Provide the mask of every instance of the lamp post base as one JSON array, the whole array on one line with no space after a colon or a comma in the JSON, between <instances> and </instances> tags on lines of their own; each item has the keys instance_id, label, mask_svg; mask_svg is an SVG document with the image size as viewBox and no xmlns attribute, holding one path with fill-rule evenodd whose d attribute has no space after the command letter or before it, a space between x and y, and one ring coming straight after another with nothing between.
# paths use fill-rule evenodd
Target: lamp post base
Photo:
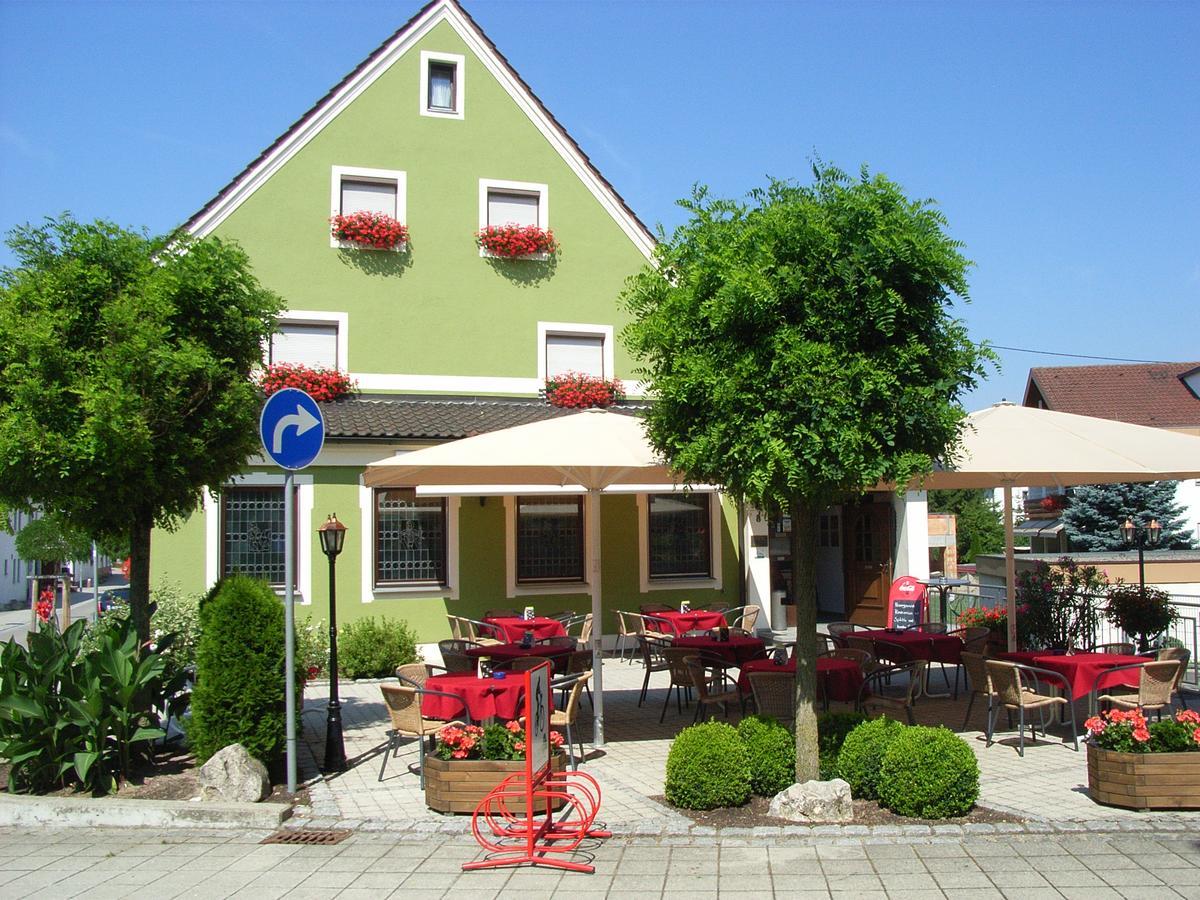
<instances>
[{"instance_id":1,"label":"lamp post base","mask_svg":"<svg viewBox=\"0 0 1200 900\"><path fill-rule=\"evenodd\" d=\"M327 715L324 762L322 769L322 773L341 772L347 770L347 764L343 736L340 709L340 703L334 701L329 704Z\"/></svg>"}]
</instances>

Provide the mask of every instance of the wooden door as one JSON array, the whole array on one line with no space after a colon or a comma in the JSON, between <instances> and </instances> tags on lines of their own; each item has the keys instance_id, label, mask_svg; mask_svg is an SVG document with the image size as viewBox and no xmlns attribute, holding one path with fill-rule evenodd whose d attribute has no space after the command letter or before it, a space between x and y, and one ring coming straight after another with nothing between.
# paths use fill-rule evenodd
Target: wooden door
<instances>
[{"instance_id":1,"label":"wooden door","mask_svg":"<svg viewBox=\"0 0 1200 900\"><path fill-rule=\"evenodd\" d=\"M886 608L888 592L892 576L892 558L894 515L891 503L867 503L844 507L845 526L844 556L845 568L845 607L848 621L864 625L882 627L886 625Z\"/></svg>"}]
</instances>

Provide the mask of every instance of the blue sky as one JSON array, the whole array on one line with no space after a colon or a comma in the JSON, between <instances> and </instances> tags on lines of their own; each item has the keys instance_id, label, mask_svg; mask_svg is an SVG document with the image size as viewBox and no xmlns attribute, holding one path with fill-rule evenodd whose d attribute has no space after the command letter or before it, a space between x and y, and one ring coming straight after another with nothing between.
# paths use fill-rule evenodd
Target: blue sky
<instances>
[{"instance_id":1,"label":"blue sky","mask_svg":"<svg viewBox=\"0 0 1200 900\"><path fill-rule=\"evenodd\" d=\"M911 195L936 198L972 261L971 303L957 308L975 338L1008 347L1131 359L1200 359L1200 4L767 3L599 2L543 3L466 1L467 9L647 224L674 227L682 218L674 203L700 181L721 195L740 196L770 176L805 178L813 153L852 172L864 163L902 183ZM182 222L416 10L419 2L0 2L0 231L62 211L165 231ZM970 409L1022 395L1029 366L1088 362L1002 350L1003 369L965 400Z\"/></svg>"}]
</instances>

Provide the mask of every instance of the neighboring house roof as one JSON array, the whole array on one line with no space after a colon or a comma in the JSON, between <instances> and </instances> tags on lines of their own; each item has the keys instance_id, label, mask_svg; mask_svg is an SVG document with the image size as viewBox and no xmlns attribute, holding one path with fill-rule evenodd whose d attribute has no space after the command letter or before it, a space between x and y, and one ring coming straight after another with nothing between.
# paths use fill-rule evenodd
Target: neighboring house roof
<instances>
[{"instance_id":1,"label":"neighboring house roof","mask_svg":"<svg viewBox=\"0 0 1200 900\"><path fill-rule=\"evenodd\" d=\"M1187 386L1200 366L1200 362L1179 362L1175 363L1159 363L1031 368L1023 405L1161 428L1194 428L1200 426L1200 398Z\"/></svg>"},{"instance_id":2,"label":"neighboring house roof","mask_svg":"<svg viewBox=\"0 0 1200 900\"><path fill-rule=\"evenodd\" d=\"M257 157L182 227L200 237L210 233L261 185L430 30L442 20L449 23L546 138L646 257L650 257L657 240L575 141L539 99L492 42L456 0L433 0L382 44Z\"/></svg>"},{"instance_id":3,"label":"neighboring house roof","mask_svg":"<svg viewBox=\"0 0 1200 900\"><path fill-rule=\"evenodd\" d=\"M502 398L461 398L451 399L381 398L368 395L346 398L322 405L328 438L456 439L571 414L574 410L555 407L541 400L518 400ZM620 406L612 409L635 414L642 406Z\"/></svg>"}]
</instances>

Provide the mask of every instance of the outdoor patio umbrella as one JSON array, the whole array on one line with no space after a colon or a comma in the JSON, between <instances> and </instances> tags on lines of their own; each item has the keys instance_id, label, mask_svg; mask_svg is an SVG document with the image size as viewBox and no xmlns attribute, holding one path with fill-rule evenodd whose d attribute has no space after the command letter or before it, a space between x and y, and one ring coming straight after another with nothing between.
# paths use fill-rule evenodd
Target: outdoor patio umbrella
<instances>
[{"instance_id":1,"label":"outdoor patio umbrella","mask_svg":"<svg viewBox=\"0 0 1200 900\"><path fill-rule=\"evenodd\" d=\"M674 484L672 473L658 458L645 437L642 421L633 415L595 409L484 434L397 455L368 465L363 481L370 487L433 486L479 486L482 491L501 486L569 486L589 494L587 531L591 549L591 571L589 581L593 619L592 651L595 686L595 744L604 744L603 719L600 506L600 492L614 486L658 486Z\"/></svg>"},{"instance_id":2,"label":"outdoor patio umbrella","mask_svg":"<svg viewBox=\"0 0 1200 900\"><path fill-rule=\"evenodd\" d=\"M1016 647L1015 561L1013 534L1012 490L1014 486L1062 487L1086 484L1172 480L1200 477L1200 437L1110 420L1015 405L1005 402L968 415L960 452L945 465L911 486L919 489L1004 488L1008 641L1010 651Z\"/></svg>"}]
</instances>

